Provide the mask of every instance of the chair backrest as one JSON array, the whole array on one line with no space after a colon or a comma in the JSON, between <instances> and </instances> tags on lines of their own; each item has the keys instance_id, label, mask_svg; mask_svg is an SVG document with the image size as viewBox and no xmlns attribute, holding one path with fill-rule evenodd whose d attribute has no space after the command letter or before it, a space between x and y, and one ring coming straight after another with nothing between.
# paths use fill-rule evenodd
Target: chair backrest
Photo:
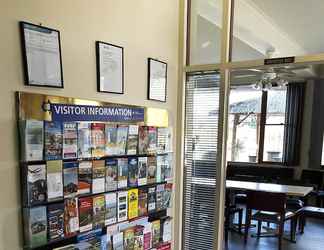
<instances>
[{"instance_id":1,"label":"chair backrest","mask_svg":"<svg viewBox=\"0 0 324 250\"><path fill-rule=\"evenodd\" d=\"M256 191L250 191L249 193L248 191L247 202L247 209L251 209L264 211L271 212L281 213L281 214L285 213L286 203L286 198L287 198L285 193L275 193Z\"/></svg>"},{"instance_id":2,"label":"chair backrest","mask_svg":"<svg viewBox=\"0 0 324 250\"><path fill-rule=\"evenodd\" d=\"M240 164L228 162L227 169L227 179L232 180L243 177L249 177L253 176L256 180L254 181L259 182L259 181L266 182L273 182L278 180L282 180L293 179L295 170L294 168L272 167L262 167L249 164L240 163ZM250 180L253 181L255 180Z\"/></svg>"},{"instance_id":3,"label":"chair backrest","mask_svg":"<svg viewBox=\"0 0 324 250\"><path fill-rule=\"evenodd\" d=\"M311 184L317 188L321 188L323 185L323 172L314 170L305 170L305 168L302 172L301 179L304 183L305 184Z\"/></svg>"}]
</instances>

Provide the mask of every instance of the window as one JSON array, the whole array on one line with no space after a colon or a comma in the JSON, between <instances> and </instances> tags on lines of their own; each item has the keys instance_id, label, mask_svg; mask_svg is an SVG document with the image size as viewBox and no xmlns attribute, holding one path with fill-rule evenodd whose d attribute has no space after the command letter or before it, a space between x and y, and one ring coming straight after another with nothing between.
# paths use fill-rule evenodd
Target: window
<instances>
[{"instance_id":1,"label":"window","mask_svg":"<svg viewBox=\"0 0 324 250\"><path fill-rule=\"evenodd\" d=\"M187 75L185 110L186 120L185 136L184 181L184 192L183 237L183 250L200 250L213 249L213 242L215 214L214 210L216 205L215 201L216 193L216 163L217 143L219 104L219 73L200 73Z\"/></svg>"},{"instance_id":2,"label":"window","mask_svg":"<svg viewBox=\"0 0 324 250\"><path fill-rule=\"evenodd\" d=\"M192 65L197 64L205 64L220 63L221 45L222 13L222 0L188 0L189 5L190 17L188 37L189 44L188 45L189 50L188 54L190 57L190 63L188 60L188 64Z\"/></svg>"},{"instance_id":3,"label":"window","mask_svg":"<svg viewBox=\"0 0 324 250\"><path fill-rule=\"evenodd\" d=\"M278 89L273 89L266 91L255 90L250 86L239 86L230 91L229 122L228 145L228 158L232 161L257 163L266 162L283 162L284 138L286 123L286 109L287 93L286 88Z\"/></svg>"},{"instance_id":4,"label":"window","mask_svg":"<svg viewBox=\"0 0 324 250\"><path fill-rule=\"evenodd\" d=\"M261 59L272 57L301 56L315 54L324 52L323 41L324 43L324 32L322 27L323 19L324 1L318 0L283 0L234 0L233 32L232 43L232 60L237 61Z\"/></svg>"},{"instance_id":5,"label":"window","mask_svg":"<svg viewBox=\"0 0 324 250\"><path fill-rule=\"evenodd\" d=\"M229 120L228 147L228 156L231 161L248 162L257 162L258 149L259 143L259 136L262 93L261 91L254 90L250 87L241 88L240 87L231 90L230 95Z\"/></svg>"}]
</instances>

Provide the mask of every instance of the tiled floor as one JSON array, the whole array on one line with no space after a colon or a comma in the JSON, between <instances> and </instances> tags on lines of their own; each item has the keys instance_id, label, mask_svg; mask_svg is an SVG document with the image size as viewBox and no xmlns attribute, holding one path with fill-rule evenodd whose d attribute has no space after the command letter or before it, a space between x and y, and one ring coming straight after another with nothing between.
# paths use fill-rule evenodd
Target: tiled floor
<instances>
[{"instance_id":1,"label":"tiled floor","mask_svg":"<svg viewBox=\"0 0 324 250\"><path fill-rule=\"evenodd\" d=\"M296 244L283 240L282 250L324 250L324 221L309 219L307 221L307 225L305 228L305 232L303 235L299 234L297 236L297 242ZM228 250L277 250L278 248L277 238L263 238L258 239L250 237L249 235L248 242L245 246L243 236L236 233L230 233L229 238L229 243ZM289 223L286 224L287 230L289 230ZM256 230L252 228L251 232L253 233Z\"/></svg>"}]
</instances>

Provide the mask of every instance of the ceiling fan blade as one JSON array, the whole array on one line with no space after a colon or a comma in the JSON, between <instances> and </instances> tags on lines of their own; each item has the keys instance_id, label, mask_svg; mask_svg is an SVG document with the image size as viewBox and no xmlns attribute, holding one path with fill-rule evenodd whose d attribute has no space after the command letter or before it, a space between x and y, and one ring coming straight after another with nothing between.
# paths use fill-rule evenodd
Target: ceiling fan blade
<instances>
[{"instance_id":1,"label":"ceiling fan blade","mask_svg":"<svg viewBox=\"0 0 324 250\"><path fill-rule=\"evenodd\" d=\"M249 78L254 77L258 77L258 75L254 75L250 74L248 75L244 74L246 75L233 75L234 78L238 79Z\"/></svg>"}]
</instances>

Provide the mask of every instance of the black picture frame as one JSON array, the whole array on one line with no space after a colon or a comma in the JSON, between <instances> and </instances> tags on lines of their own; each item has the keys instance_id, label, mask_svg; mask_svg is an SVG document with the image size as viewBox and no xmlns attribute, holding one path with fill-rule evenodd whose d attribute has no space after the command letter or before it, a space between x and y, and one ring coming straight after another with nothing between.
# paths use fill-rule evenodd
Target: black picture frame
<instances>
[{"instance_id":1,"label":"black picture frame","mask_svg":"<svg viewBox=\"0 0 324 250\"><path fill-rule=\"evenodd\" d=\"M121 46L116 45L109 43L101 41L96 41L96 62L97 82L97 91L103 93L109 93L120 94L124 94L124 48ZM101 72L100 57L101 59L100 46L101 44L104 45L120 49L121 53L121 61L122 59L121 66L121 83L120 81L121 86L121 90L120 92L116 91L108 90L110 89L105 90L104 87L101 86Z\"/></svg>"},{"instance_id":2,"label":"black picture frame","mask_svg":"<svg viewBox=\"0 0 324 250\"><path fill-rule=\"evenodd\" d=\"M168 67L167 63L153 58L148 58L148 84L147 99L156 101L163 102L165 103L167 98L167 75ZM164 65L165 67L165 71L163 72L164 78L164 90L163 92L164 94L163 98L160 99L152 97L152 91L153 93L152 84L152 71L155 70L151 67L153 67L152 62L154 62L160 64L160 66Z\"/></svg>"},{"instance_id":3,"label":"black picture frame","mask_svg":"<svg viewBox=\"0 0 324 250\"><path fill-rule=\"evenodd\" d=\"M24 80L24 85L27 86L43 87L54 88L64 88L63 66L62 63L61 41L61 38L60 31L55 29L23 21L19 21L20 37L21 41L22 57L23 62ZM36 28L34 29L37 29L42 30L50 32L56 32L57 34L58 41L59 59L60 80L56 85L44 82L34 83L29 74L29 69L32 65L28 65L28 59L26 41L25 30L27 26L31 26Z\"/></svg>"}]
</instances>

